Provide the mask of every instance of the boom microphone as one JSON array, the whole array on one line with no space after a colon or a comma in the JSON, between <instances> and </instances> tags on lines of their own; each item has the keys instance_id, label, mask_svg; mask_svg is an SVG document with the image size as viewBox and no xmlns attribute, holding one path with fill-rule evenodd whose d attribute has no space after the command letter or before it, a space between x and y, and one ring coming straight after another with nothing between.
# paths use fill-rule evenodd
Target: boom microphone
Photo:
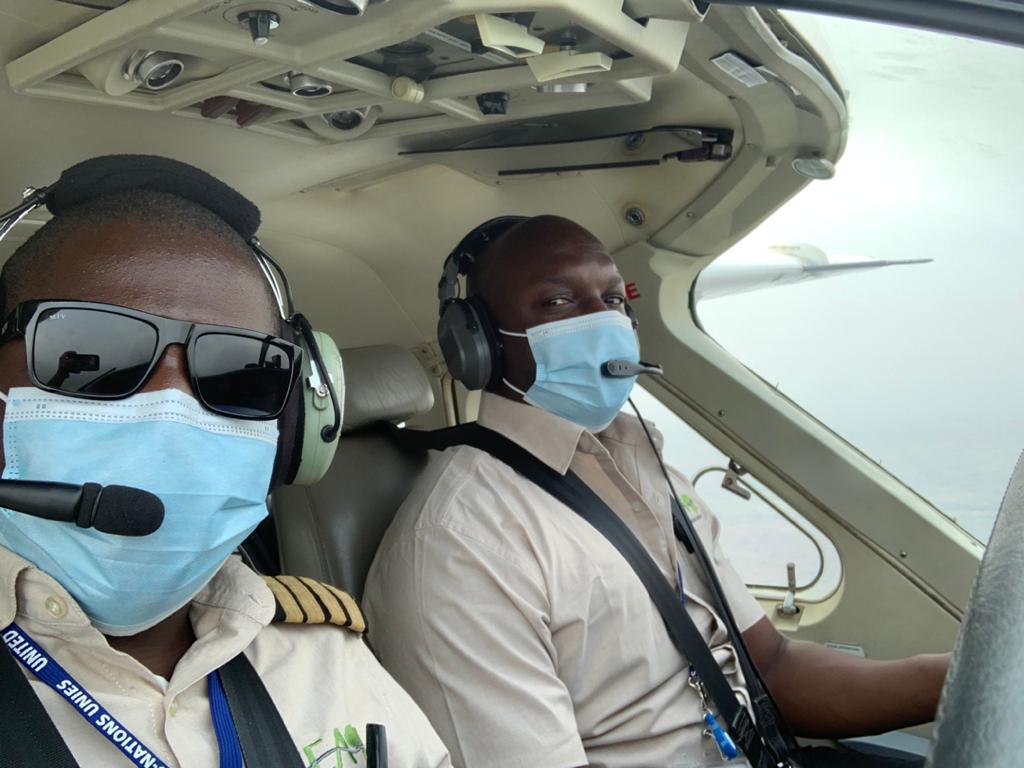
<instances>
[{"instance_id":1,"label":"boom microphone","mask_svg":"<svg viewBox=\"0 0 1024 768\"><path fill-rule=\"evenodd\" d=\"M640 361L636 363L628 360L615 359L608 361L602 365L601 370L602 374L607 377L618 378L626 378L636 376L642 374L659 375L663 375L663 370L661 366Z\"/></svg>"},{"instance_id":2,"label":"boom microphone","mask_svg":"<svg viewBox=\"0 0 1024 768\"><path fill-rule=\"evenodd\" d=\"M63 522L73 522L81 528L94 528L101 532L123 536L145 536L153 533L161 526L164 515L164 505L156 495L140 489L117 485L102 486L96 483L86 483L82 485L42 481L0 479L0 506L34 517Z\"/></svg>"}]
</instances>

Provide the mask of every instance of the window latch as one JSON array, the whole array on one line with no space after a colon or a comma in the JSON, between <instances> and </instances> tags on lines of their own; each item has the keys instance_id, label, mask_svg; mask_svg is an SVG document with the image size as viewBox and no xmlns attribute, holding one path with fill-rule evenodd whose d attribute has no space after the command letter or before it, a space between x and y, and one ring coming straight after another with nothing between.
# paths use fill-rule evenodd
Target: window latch
<instances>
[{"instance_id":1,"label":"window latch","mask_svg":"<svg viewBox=\"0 0 1024 768\"><path fill-rule=\"evenodd\" d=\"M745 500L751 500L751 491L743 485L739 478L748 472L735 461L730 458L728 466L721 484L722 488L736 495Z\"/></svg>"},{"instance_id":2,"label":"window latch","mask_svg":"<svg viewBox=\"0 0 1024 768\"><path fill-rule=\"evenodd\" d=\"M796 591L797 587L795 569L795 563L789 561L786 565L787 575L787 582L788 588L782 603L776 606L777 613L783 616L793 616L801 613L801 608L795 603Z\"/></svg>"}]
</instances>

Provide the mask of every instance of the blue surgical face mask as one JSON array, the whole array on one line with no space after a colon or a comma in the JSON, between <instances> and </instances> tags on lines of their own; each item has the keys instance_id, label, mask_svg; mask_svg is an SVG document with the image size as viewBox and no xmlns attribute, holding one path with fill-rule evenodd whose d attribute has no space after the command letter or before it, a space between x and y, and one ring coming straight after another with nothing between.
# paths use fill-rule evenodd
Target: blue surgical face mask
<instances>
[{"instance_id":1,"label":"blue surgical face mask","mask_svg":"<svg viewBox=\"0 0 1024 768\"><path fill-rule=\"evenodd\" d=\"M62 584L76 599L98 629L109 635L130 635L152 626L190 601L210 579L234 549L267 514L266 497L276 452L278 431L276 422L231 419L208 412L193 398L175 389L140 394L118 401L86 401L25 387L9 391L4 416L4 478L126 485L156 493L166 507L163 524L153 535L138 537L115 536L65 523L33 518L0 508L0 544L31 562Z\"/></svg>"},{"instance_id":2,"label":"blue surgical face mask","mask_svg":"<svg viewBox=\"0 0 1024 768\"><path fill-rule=\"evenodd\" d=\"M501 330L500 334L527 338L536 366L535 382L524 392L504 379L506 385L523 396L527 402L597 432L608 426L628 399L637 377L613 378L602 374L603 364L614 359L639 362L639 347L631 321L619 311L610 310L551 322L530 328L524 334Z\"/></svg>"}]
</instances>

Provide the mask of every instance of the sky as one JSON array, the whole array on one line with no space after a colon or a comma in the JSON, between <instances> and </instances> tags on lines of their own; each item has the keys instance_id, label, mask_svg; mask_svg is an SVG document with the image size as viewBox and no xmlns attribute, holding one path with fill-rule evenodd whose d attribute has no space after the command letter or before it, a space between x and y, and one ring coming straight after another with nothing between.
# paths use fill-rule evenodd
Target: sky
<instances>
[{"instance_id":1,"label":"sky","mask_svg":"<svg viewBox=\"0 0 1024 768\"><path fill-rule=\"evenodd\" d=\"M848 97L850 128L848 146L833 180L813 182L722 258L739 260L772 244L810 243L830 254L888 259L932 258L931 264L890 268L700 302L696 311L707 332L747 365L983 540L987 538L1007 482L1024 445L1024 209L1021 192L1024 162L1024 50L928 32L794 13L786 14L832 67ZM677 467L690 474L721 457L684 427L672 429L665 452Z\"/></svg>"}]
</instances>

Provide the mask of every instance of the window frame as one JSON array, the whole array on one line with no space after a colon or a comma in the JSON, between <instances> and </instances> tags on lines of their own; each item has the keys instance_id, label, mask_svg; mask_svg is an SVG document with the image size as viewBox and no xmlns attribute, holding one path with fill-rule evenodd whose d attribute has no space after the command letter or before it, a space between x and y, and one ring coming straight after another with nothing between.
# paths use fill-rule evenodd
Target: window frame
<instances>
[{"instance_id":1,"label":"window frame","mask_svg":"<svg viewBox=\"0 0 1024 768\"><path fill-rule=\"evenodd\" d=\"M769 5L773 10L803 11L854 18L877 22L915 27L980 39L1024 46L1024 5L1006 0L777 0ZM742 0L713 0L706 5L752 5Z\"/></svg>"}]
</instances>

